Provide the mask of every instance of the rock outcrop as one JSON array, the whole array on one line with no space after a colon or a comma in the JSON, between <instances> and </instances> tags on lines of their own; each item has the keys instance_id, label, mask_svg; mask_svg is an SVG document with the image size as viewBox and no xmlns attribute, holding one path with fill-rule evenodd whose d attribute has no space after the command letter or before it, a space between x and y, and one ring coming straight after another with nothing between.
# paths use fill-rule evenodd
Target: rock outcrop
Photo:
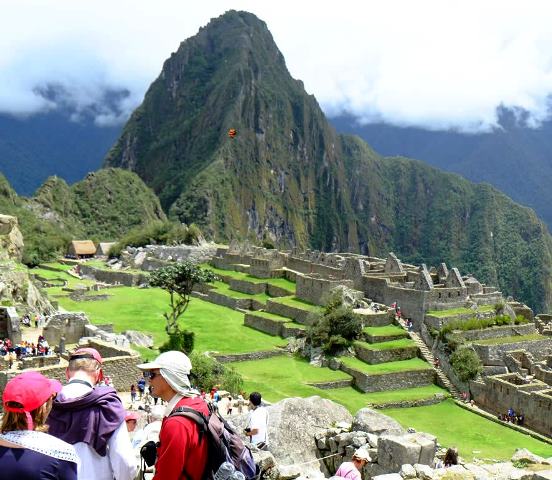
<instances>
[{"instance_id":1,"label":"rock outcrop","mask_svg":"<svg viewBox=\"0 0 552 480\"><path fill-rule=\"evenodd\" d=\"M17 262L21 262L23 251L23 237L19 229L17 218L12 216L0 214L0 261L5 260L13 260Z\"/></svg>"}]
</instances>

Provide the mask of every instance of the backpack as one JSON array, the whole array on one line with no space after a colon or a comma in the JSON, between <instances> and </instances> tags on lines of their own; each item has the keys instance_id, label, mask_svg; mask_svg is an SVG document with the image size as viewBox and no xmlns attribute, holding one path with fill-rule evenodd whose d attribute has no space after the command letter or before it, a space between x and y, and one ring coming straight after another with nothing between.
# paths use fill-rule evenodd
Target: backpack
<instances>
[{"instance_id":1,"label":"backpack","mask_svg":"<svg viewBox=\"0 0 552 480\"><path fill-rule=\"evenodd\" d=\"M221 464L225 462L232 463L237 471L243 473L247 480L253 480L258 478L259 474L259 468L254 462L250 448L245 444L239 436L218 412L215 406L209 403L209 411L210 413L208 417L202 413L192 408L186 407L179 407L172 411L169 417L178 416L182 416L188 418L198 424L200 440L204 434L208 444L208 459L204 479L209 480L213 479Z\"/></svg>"}]
</instances>

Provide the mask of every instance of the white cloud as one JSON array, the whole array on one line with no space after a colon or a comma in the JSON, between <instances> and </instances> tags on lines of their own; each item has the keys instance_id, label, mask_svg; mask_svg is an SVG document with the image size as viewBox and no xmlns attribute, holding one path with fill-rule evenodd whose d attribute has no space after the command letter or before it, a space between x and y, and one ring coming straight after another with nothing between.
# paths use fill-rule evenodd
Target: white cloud
<instances>
[{"instance_id":1,"label":"white cloud","mask_svg":"<svg viewBox=\"0 0 552 480\"><path fill-rule=\"evenodd\" d=\"M496 125L496 110L498 106L520 107L529 111L531 121L536 125L548 115L547 99L552 92L552 31L549 27L552 5L546 2L474 2L412 1L270 2L239 0L231 3L220 0L192 4L178 0L145 1L3 0L0 26L0 111L27 114L55 106L36 93L38 87L53 84L64 86L78 113L94 106L98 111L96 119L101 125L119 121L139 103L147 87L159 74L163 62L184 39L196 33L198 28L230 8L249 10L265 20L284 55L292 75L303 80L308 91L314 94L329 115L349 110L365 121L380 120L403 125L418 125L431 128L486 129ZM119 105L119 113L101 107L105 89L127 89L131 94Z\"/></svg>"}]
</instances>

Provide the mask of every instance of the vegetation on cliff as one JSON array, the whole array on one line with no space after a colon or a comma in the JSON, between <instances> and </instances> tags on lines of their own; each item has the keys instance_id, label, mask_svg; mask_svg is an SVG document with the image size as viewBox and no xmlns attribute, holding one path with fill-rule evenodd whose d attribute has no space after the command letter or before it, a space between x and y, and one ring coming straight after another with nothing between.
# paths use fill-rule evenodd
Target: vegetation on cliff
<instances>
[{"instance_id":1,"label":"vegetation on cliff","mask_svg":"<svg viewBox=\"0 0 552 480\"><path fill-rule=\"evenodd\" d=\"M231 11L218 18L182 44L164 64L162 73L152 84L141 106L133 113L120 138L106 158L105 165L134 170L159 196L162 204L172 217L188 223L196 222L206 234L220 241L249 238L259 241L269 240L279 247L296 245L324 250L350 251L382 256L392 249L404 260L434 264L445 261L492 284L541 311L551 304L552 241L547 229L531 210L520 206L487 184L475 185L458 176L442 172L414 160L381 157L359 138L337 135L324 116L314 97L306 93L301 82L293 79L264 22L249 13ZM231 127L238 132L234 139L226 134Z\"/></svg>"},{"instance_id":2,"label":"vegetation on cliff","mask_svg":"<svg viewBox=\"0 0 552 480\"><path fill-rule=\"evenodd\" d=\"M119 169L105 169L98 172L91 173L82 181L70 186L63 180L57 177L51 177L38 189L35 197L31 198L18 197L5 178L0 174L0 213L16 216L23 234L25 245L22 262L32 265L51 260L61 253L65 253L70 240L76 238L91 238L98 241L116 240L131 229L139 225L143 225L166 218L155 195L135 173Z\"/></svg>"}]
</instances>

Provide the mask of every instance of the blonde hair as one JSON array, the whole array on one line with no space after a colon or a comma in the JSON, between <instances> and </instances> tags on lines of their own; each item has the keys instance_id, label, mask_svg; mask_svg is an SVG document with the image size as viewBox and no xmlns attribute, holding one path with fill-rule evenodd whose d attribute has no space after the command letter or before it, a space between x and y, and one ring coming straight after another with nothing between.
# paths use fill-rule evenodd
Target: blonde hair
<instances>
[{"instance_id":1,"label":"blonde hair","mask_svg":"<svg viewBox=\"0 0 552 480\"><path fill-rule=\"evenodd\" d=\"M9 431L26 430L28 429L27 417L25 413L19 412L5 411L2 420L0 427L0 431L4 433ZM30 413L35 431L47 432L48 428L46 421L52 407L53 397L50 397L45 403L31 412ZM7 405L17 408L22 408L21 404L17 402L8 402Z\"/></svg>"},{"instance_id":2,"label":"blonde hair","mask_svg":"<svg viewBox=\"0 0 552 480\"><path fill-rule=\"evenodd\" d=\"M77 358L79 359L70 360L67 368L69 372L84 371L88 373L93 374L101 370L102 366L97 360L88 358Z\"/></svg>"}]
</instances>

